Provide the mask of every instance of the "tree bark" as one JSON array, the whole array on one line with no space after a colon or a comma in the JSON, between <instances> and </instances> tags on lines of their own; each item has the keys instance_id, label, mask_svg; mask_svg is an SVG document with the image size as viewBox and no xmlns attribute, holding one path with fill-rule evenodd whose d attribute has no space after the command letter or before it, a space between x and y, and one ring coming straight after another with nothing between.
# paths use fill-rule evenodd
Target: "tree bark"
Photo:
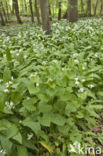
<instances>
[{"instance_id":1,"label":"tree bark","mask_svg":"<svg viewBox=\"0 0 103 156\"><path fill-rule=\"evenodd\" d=\"M26 0L24 0L25 10L26 14L27 12L27 5Z\"/></svg>"},{"instance_id":2,"label":"tree bark","mask_svg":"<svg viewBox=\"0 0 103 156\"><path fill-rule=\"evenodd\" d=\"M84 13L84 5L83 0L81 0L81 12Z\"/></svg>"},{"instance_id":3,"label":"tree bark","mask_svg":"<svg viewBox=\"0 0 103 156\"><path fill-rule=\"evenodd\" d=\"M22 24L21 17L20 19L19 11L18 0L13 0L15 11L16 17L19 24Z\"/></svg>"},{"instance_id":4,"label":"tree bark","mask_svg":"<svg viewBox=\"0 0 103 156\"><path fill-rule=\"evenodd\" d=\"M100 14L99 12L100 16L102 16L103 8L103 0L101 0L100 12Z\"/></svg>"},{"instance_id":5,"label":"tree bark","mask_svg":"<svg viewBox=\"0 0 103 156\"><path fill-rule=\"evenodd\" d=\"M77 5L78 7L77 2L79 0L68 0L69 4L68 13L68 21L71 22L77 22L78 18L78 9Z\"/></svg>"},{"instance_id":6,"label":"tree bark","mask_svg":"<svg viewBox=\"0 0 103 156\"><path fill-rule=\"evenodd\" d=\"M43 29L46 33L46 34L50 34L50 26L49 17L49 13L48 0L40 0L40 4L41 12L42 19Z\"/></svg>"},{"instance_id":7,"label":"tree bark","mask_svg":"<svg viewBox=\"0 0 103 156\"><path fill-rule=\"evenodd\" d=\"M6 23L8 20L7 21L7 17L3 4L1 0L1 2L2 12L5 18Z\"/></svg>"},{"instance_id":8,"label":"tree bark","mask_svg":"<svg viewBox=\"0 0 103 156\"><path fill-rule=\"evenodd\" d=\"M15 0L12 0L12 14L14 15L15 10L14 1Z\"/></svg>"},{"instance_id":9,"label":"tree bark","mask_svg":"<svg viewBox=\"0 0 103 156\"><path fill-rule=\"evenodd\" d=\"M58 3L59 8L58 15L58 20L61 20L61 2Z\"/></svg>"},{"instance_id":10,"label":"tree bark","mask_svg":"<svg viewBox=\"0 0 103 156\"><path fill-rule=\"evenodd\" d=\"M33 23L34 21L34 15L32 5L32 0L29 0L30 9L31 15L31 19Z\"/></svg>"},{"instance_id":11,"label":"tree bark","mask_svg":"<svg viewBox=\"0 0 103 156\"><path fill-rule=\"evenodd\" d=\"M3 26L5 26L5 23L2 12L1 13L1 9L0 12L1 24Z\"/></svg>"},{"instance_id":12,"label":"tree bark","mask_svg":"<svg viewBox=\"0 0 103 156\"><path fill-rule=\"evenodd\" d=\"M50 21L52 21L51 9L51 5L49 3L49 13Z\"/></svg>"},{"instance_id":13,"label":"tree bark","mask_svg":"<svg viewBox=\"0 0 103 156\"><path fill-rule=\"evenodd\" d=\"M94 8L94 16L96 16L97 9L99 0L97 0L96 3L95 7Z\"/></svg>"},{"instance_id":14,"label":"tree bark","mask_svg":"<svg viewBox=\"0 0 103 156\"><path fill-rule=\"evenodd\" d=\"M8 2L6 0L6 4L7 16L9 20L9 11Z\"/></svg>"},{"instance_id":15,"label":"tree bark","mask_svg":"<svg viewBox=\"0 0 103 156\"><path fill-rule=\"evenodd\" d=\"M91 16L91 0L87 0L87 16Z\"/></svg>"},{"instance_id":16,"label":"tree bark","mask_svg":"<svg viewBox=\"0 0 103 156\"><path fill-rule=\"evenodd\" d=\"M35 0L35 10L38 23L38 24L42 23L40 21L40 14L39 13L37 0Z\"/></svg>"}]
</instances>

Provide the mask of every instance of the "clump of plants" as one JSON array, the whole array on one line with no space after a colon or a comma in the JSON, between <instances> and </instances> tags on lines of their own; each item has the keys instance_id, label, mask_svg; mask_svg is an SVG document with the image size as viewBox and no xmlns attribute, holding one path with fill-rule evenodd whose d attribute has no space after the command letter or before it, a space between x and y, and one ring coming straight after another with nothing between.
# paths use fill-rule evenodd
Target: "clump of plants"
<instances>
[{"instance_id":1,"label":"clump of plants","mask_svg":"<svg viewBox=\"0 0 103 156\"><path fill-rule=\"evenodd\" d=\"M102 117L103 99L103 43L102 39L103 35L103 21L100 19L89 19L85 20L81 20L76 24L70 24L65 21L55 22L52 25L52 34L47 37L40 27L32 24L26 24L13 28L6 27L10 30L9 34L2 32L0 35L0 154L10 156L32 156L34 155L39 156L48 155L55 156L59 155L64 156L69 153L70 145L77 141L81 143L84 147L85 144L94 146L101 145L103 142L102 135L93 132L93 127L98 127Z\"/></svg>"}]
</instances>

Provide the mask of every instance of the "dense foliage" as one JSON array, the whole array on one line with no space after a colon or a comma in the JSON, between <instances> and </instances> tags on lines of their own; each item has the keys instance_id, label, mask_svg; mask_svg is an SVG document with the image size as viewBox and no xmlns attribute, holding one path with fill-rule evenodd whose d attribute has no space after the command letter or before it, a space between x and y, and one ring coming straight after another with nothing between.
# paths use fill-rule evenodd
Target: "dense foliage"
<instances>
[{"instance_id":1,"label":"dense foliage","mask_svg":"<svg viewBox=\"0 0 103 156\"><path fill-rule=\"evenodd\" d=\"M38 155L42 156L46 154L64 156L69 152L69 144L78 141L84 146L84 144L95 146L103 144L103 139L102 134L96 134L92 131L93 127L97 127L103 115L100 110L103 108L103 20L99 19L88 19L86 20L81 20L74 24L67 23L66 21L54 22L52 24L52 35L46 36L41 27L33 24L26 24L13 28L7 27L2 29L8 29L8 32L2 32L0 35L0 150L0 154L10 156L29 156Z\"/></svg>"}]
</instances>

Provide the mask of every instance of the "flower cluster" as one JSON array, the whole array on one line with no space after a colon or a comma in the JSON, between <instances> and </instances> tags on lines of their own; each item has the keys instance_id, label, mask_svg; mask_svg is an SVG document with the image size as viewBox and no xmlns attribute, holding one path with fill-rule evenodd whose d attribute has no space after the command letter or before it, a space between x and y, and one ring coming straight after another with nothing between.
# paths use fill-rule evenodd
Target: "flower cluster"
<instances>
[{"instance_id":1,"label":"flower cluster","mask_svg":"<svg viewBox=\"0 0 103 156\"><path fill-rule=\"evenodd\" d=\"M14 104L11 100L11 102L6 101L5 104L6 107L10 110L15 108Z\"/></svg>"}]
</instances>

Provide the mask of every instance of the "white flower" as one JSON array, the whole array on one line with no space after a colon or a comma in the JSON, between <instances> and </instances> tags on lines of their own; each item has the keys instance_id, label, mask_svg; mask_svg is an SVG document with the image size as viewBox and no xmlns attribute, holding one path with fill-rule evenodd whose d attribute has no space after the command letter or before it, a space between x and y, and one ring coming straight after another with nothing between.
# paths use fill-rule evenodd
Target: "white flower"
<instances>
[{"instance_id":1,"label":"white flower","mask_svg":"<svg viewBox=\"0 0 103 156\"><path fill-rule=\"evenodd\" d=\"M12 84L12 81L7 82L10 84Z\"/></svg>"},{"instance_id":2,"label":"white flower","mask_svg":"<svg viewBox=\"0 0 103 156\"><path fill-rule=\"evenodd\" d=\"M8 100L7 102L6 100L5 105L8 106L9 104Z\"/></svg>"},{"instance_id":3,"label":"white flower","mask_svg":"<svg viewBox=\"0 0 103 156\"><path fill-rule=\"evenodd\" d=\"M56 60L51 61L54 63L58 63L58 61Z\"/></svg>"},{"instance_id":4,"label":"white flower","mask_svg":"<svg viewBox=\"0 0 103 156\"><path fill-rule=\"evenodd\" d=\"M12 75L11 80L14 80L13 76Z\"/></svg>"},{"instance_id":5,"label":"white flower","mask_svg":"<svg viewBox=\"0 0 103 156\"><path fill-rule=\"evenodd\" d=\"M0 83L3 82L2 78L1 80L0 78Z\"/></svg>"},{"instance_id":6,"label":"white flower","mask_svg":"<svg viewBox=\"0 0 103 156\"><path fill-rule=\"evenodd\" d=\"M42 65L46 65L47 63L47 61L43 61L42 64Z\"/></svg>"},{"instance_id":7,"label":"white flower","mask_svg":"<svg viewBox=\"0 0 103 156\"><path fill-rule=\"evenodd\" d=\"M28 58L27 57L27 55L24 55L24 59Z\"/></svg>"},{"instance_id":8,"label":"white flower","mask_svg":"<svg viewBox=\"0 0 103 156\"><path fill-rule=\"evenodd\" d=\"M78 64L79 62L80 61L76 59L76 60L73 61Z\"/></svg>"},{"instance_id":9,"label":"white flower","mask_svg":"<svg viewBox=\"0 0 103 156\"><path fill-rule=\"evenodd\" d=\"M92 89L94 86L95 85L90 84L92 85L88 85L88 87Z\"/></svg>"},{"instance_id":10,"label":"white flower","mask_svg":"<svg viewBox=\"0 0 103 156\"><path fill-rule=\"evenodd\" d=\"M78 78L75 78L76 81L78 81Z\"/></svg>"},{"instance_id":11,"label":"white flower","mask_svg":"<svg viewBox=\"0 0 103 156\"><path fill-rule=\"evenodd\" d=\"M84 92L84 88L80 88L79 92L80 90L80 92Z\"/></svg>"},{"instance_id":12,"label":"white flower","mask_svg":"<svg viewBox=\"0 0 103 156\"><path fill-rule=\"evenodd\" d=\"M9 83L7 81L6 85L7 89L9 87Z\"/></svg>"},{"instance_id":13,"label":"white flower","mask_svg":"<svg viewBox=\"0 0 103 156\"><path fill-rule=\"evenodd\" d=\"M10 105L11 106L15 105L14 104L11 100Z\"/></svg>"},{"instance_id":14,"label":"white flower","mask_svg":"<svg viewBox=\"0 0 103 156\"><path fill-rule=\"evenodd\" d=\"M78 85L79 83L79 81L76 81L75 84Z\"/></svg>"},{"instance_id":15,"label":"white flower","mask_svg":"<svg viewBox=\"0 0 103 156\"><path fill-rule=\"evenodd\" d=\"M31 97L27 97L27 100L31 99L29 98Z\"/></svg>"},{"instance_id":16,"label":"white flower","mask_svg":"<svg viewBox=\"0 0 103 156\"><path fill-rule=\"evenodd\" d=\"M95 53L95 57L98 57L97 53L96 55Z\"/></svg>"},{"instance_id":17,"label":"white flower","mask_svg":"<svg viewBox=\"0 0 103 156\"><path fill-rule=\"evenodd\" d=\"M63 68L62 67L62 71L65 71L67 69Z\"/></svg>"},{"instance_id":18,"label":"white flower","mask_svg":"<svg viewBox=\"0 0 103 156\"><path fill-rule=\"evenodd\" d=\"M78 56L78 53L74 53L73 56L76 57Z\"/></svg>"},{"instance_id":19,"label":"white flower","mask_svg":"<svg viewBox=\"0 0 103 156\"><path fill-rule=\"evenodd\" d=\"M83 67L81 68L84 70L87 68Z\"/></svg>"},{"instance_id":20,"label":"white flower","mask_svg":"<svg viewBox=\"0 0 103 156\"><path fill-rule=\"evenodd\" d=\"M36 76L37 74L37 72L35 72L35 73L30 75L29 77L31 78Z\"/></svg>"},{"instance_id":21,"label":"white flower","mask_svg":"<svg viewBox=\"0 0 103 156\"><path fill-rule=\"evenodd\" d=\"M51 81L54 81L50 78L49 77L47 83Z\"/></svg>"},{"instance_id":22,"label":"white flower","mask_svg":"<svg viewBox=\"0 0 103 156\"><path fill-rule=\"evenodd\" d=\"M2 155L5 156L7 154L5 150L2 149L1 151L0 149L0 153L4 154Z\"/></svg>"},{"instance_id":23,"label":"white flower","mask_svg":"<svg viewBox=\"0 0 103 156\"><path fill-rule=\"evenodd\" d=\"M16 56L19 56L19 53L17 53Z\"/></svg>"},{"instance_id":24,"label":"white flower","mask_svg":"<svg viewBox=\"0 0 103 156\"><path fill-rule=\"evenodd\" d=\"M39 85L39 83L36 83L36 87L40 86Z\"/></svg>"},{"instance_id":25,"label":"white flower","mask_svg":"<svg viewBox=\"0 0 103 156\"><path fill-rule=\"evenodd\" d=\"M33 133L29 134L27 134L27 140L31 140L33 136Z\"/></svg>"},{"instance_id":26,"label":"white flower","mask_svg":"<svg viewBox=\"0 0 103 156\"><path fill-rule=\"evenodd\" d=\"M80 80L83 82L85 82L85 79Z\"/></svg>"},{"instance_id":27,"label":"white flower","mask_svg":"<svg viewBox=\"0 0 103 156\"><path fill-rule=\"evenodd\" d=\"M5 103L5 106L9 109L13 109L14 108L14 104L11 100L10 104L7 100Z\"/></svg>"},{"instance_id":28,"label":"white flower","mask_svg":"<svg viewBox=\"0 0 103 156\"><path fill-rule=\"evenodd\" d=\"M4 89L4 92L7 93L10 91L8 89Z\"/></svg>"},{"instance_id":29,"label":"white flower","mask_svg":"<svg viewBox=\"0 0 103 156\"><path fill-rule=\"evenodd\" d=\"M19 119L19 123L22 123L21 119L20 121Z\"/></svg>"},{"instance_id":30,"label":"white flower","mask_svg":"<svg viewBox=\"0 0 103 156\"><path fill-rule=\"evenodd\" d=\"M4 149L3 154L3 156L5 156L7 153Z\"/></svg>"}]
</instances>

